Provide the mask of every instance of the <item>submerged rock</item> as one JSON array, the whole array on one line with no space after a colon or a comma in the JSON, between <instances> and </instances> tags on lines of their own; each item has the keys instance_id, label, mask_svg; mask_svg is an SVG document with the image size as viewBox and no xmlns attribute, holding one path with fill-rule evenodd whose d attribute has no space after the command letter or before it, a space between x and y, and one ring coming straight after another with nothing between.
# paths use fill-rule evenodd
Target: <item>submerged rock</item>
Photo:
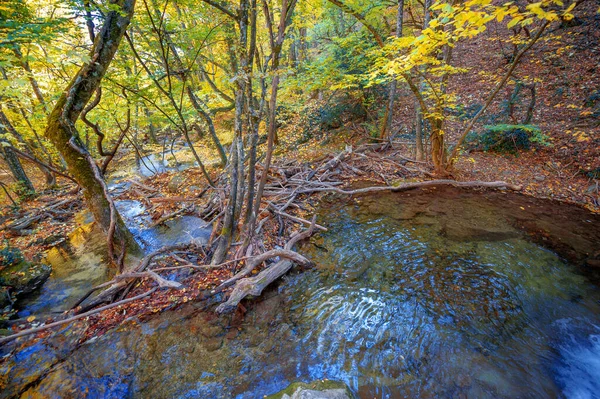
<instances>
[{"instance_id":1,"label":"submerged rock","mask_svg":"<svg viewBox=\"0 0 600 399\"><path fill-rule=\"evenodd\" d=\"M52 269L49 265L29 262L24 260L21 260L16 263L8 266L0 267L0 311L9 313L13 310L15 297L26 294L30 294L42 286L42 285L50 276Z\"/></svg>"},{"instance_id":2,"label":"submerged rock","mask_svg":"<svg viewBox=\"0 0 600 399\"><path fill-rule=\"evenodd\" d=\"M276 394L266 397L269 399L350 399L353 397L346 385L340 382L328 380L323 380L310 383L293 383L284 390Z\"/></svg>"},{"instance_id":3,"label":"submerged rock","mask_svg":"<svg viewBox=\"0 0 600 399\"><path fill-rule=\"evenodd\" d=\"M24 260L16 264L6 267L0 271L0 285L10 287L13 294L19 295L31 293L41 286L48 278L52 270L50 266L45 264L38 264L26 261Z\"/></svg>"},{"instance_id":4,"label":"submerged rock","mask_svg":"<svg viewBox=\"0 0 600 399\"><path fill-rule=\"evenodd\" d=\"M16 397L22 394L28 387L33 386L40 382L51 369L68 357L77 346L87 326L86 322L78 321L57 331L45 339L35 341L28 337L23 337L8 343L0 347L0 395L0 399ZM25 392L24 397L29 397Z\"/></svg>"}]
</instances>

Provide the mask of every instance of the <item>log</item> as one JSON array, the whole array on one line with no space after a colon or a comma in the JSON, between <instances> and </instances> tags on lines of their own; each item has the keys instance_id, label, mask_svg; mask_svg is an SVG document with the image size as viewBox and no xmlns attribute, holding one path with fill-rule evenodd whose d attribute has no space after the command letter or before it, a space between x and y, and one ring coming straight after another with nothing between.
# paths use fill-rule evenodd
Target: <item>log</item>
<instances>
[{"instance_id":1,"label":"log","mask_svg":"<svg viewBox=\"0 0 600 399\"><path fill-rule=\"evenodd\" d=\"M295 252L288 249L275 249L263 253L247 260L246 265L242 270L229 279L223 282L216 290L221 290L236 283L239 280L248 275L257 267L266 260L276 257L285 258L300 264L309 266L311 262L303 256Z\"/></svg>"},{"instance_id":2,"label":"log","mask_svg":"<svg viewBox=\"0 0 600 399\"><path fill-rule=\"evenodd\" d=\"M227 301L219 305L216 309L216 313L228 313L234 311L237 307L241 300L250 295L255 296L259 296L266 287L289 271L292 268L293 264L290 260L284 259L267 268L254 277L249 278L245 278L239 281L231 293Z\"/></svg>"},{"instance_id":3,"label":"log","mask_svg":"<svg viewBox=\"0 0 600 399\"><path fill-rule=\"evenodd\" d=\"M310 227L303 232L295 234L286 244L283 250L276 250L268 251L255 257L250 261L247 262L246 268L231 279L220 285L214 292L218 292L233 282L237 281L227 301L223 303L216 308L216 313L227 313L235 310L241 300L250 295L259 296L266 287L289 271L292 267L294 262L302 264L309 265L309 261L301 255L291 250L296 243L311 236L316 226L316 216L313 216ZM276 254L279 256L288 258L281 260L262 271L256 276L248 278L240 278L250 273L257 265Z\"/></svg>"},{"instance_id":4,"label":"log","mask_svg":"<svg viewBox=\"0 0 600 399\"><path fill-rule=\"evenodd\" d=\"M523 186L515 185L501 181L490 182L476 181L462 182L446 179L434 180L410 183L404 183L397 186L381 186L369 187L352 190L346 190L335 187L319 188L311 188L300 190L299 189L298 194L304 194L318 192L332 192L347 195L367 194L367 193L388 191L393 192L397 192L409 190L422 187L428 187L442 185L450 185L456 187L500 188L505 188L517 191L521 190Z\"/></svg>"}]
</instances>

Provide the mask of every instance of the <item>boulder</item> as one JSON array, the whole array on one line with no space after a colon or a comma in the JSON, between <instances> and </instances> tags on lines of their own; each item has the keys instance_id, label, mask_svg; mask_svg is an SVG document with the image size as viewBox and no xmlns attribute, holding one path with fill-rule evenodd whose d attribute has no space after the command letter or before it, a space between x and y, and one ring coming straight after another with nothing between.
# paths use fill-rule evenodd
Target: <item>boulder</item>
<instances>
[{"instance_id":1,"label":"boulder","mask_svg":"<svg viewBox=\"0 0 600 399\"><path fill-rule=\"evenodd\" d=\"M340 382L328 380L319 380L309 383L295 382L282 391L267 397L269 399L352 399L353 395L352 394L346 385Z\"/></svg>"},{"instance_id":2,"label":"boulder","mask_svg":"<svg viewBox=\"0 0 600 399\"><path fill-rule=\"evenodd\" d=\"M5 267L0 270L0 286L10 287L13 294L17 295L30 293L38 288L47 280L50 275L52 270L51 266L45 264L28 262L28 261L23 260L15 264Z\"/></svg>"},{"instance_id":3,"label":"boulder","mask_svg":"<svg viewBox=\"0 0 600 399\"><path fill-rule=\"evenodd\" d=\"M167 188L169 192L173 193L177 193L179 190L180 186L182 186L186 179L183 175L179 174L175 174L169 181L167 185Z\"/></svg>"}]
</instances>

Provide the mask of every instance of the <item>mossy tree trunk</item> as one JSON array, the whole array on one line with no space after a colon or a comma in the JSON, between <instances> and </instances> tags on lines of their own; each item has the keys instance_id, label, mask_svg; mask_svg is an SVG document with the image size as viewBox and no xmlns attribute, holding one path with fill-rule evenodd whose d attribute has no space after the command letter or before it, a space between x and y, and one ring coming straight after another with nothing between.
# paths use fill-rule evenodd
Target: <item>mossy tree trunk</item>
<instances>
[{"instance_id":1,"label":"mossy tree trunk","mask_svg":"<svg viewBox=\"0 0 600 399\"><path fill-rule=\"evenodd\" d=\"M30 195L35 192L34 187L25 172L16 154L13 150L12 146L5 137L5 131L4 126L0 124L0 156L6 163L18 186L17 191L19 195Z\"/></svg>"},{"instance_id":2,"label":"mossy tree trunk","mask_svg":"<svg viewBox=\"0 0 600 399\"><path fill-rule=\"evenodd\" d=\"M95 39L88 63L84 64L58 100L49 117L45 135L49 139L64 158L67 164L67 168L83 189L85 200L96 221L108 235L109 245L109 252L112 252L112 240L130 247L136 247L135 242L115 208L99 168L83 144L75 127L75 123L93 94L99 86L104 75L118 48L120 42L131 20L134 10L135 0L111 0L112 10L106 14L104 24Z\"/></svg>"}]
</instances>

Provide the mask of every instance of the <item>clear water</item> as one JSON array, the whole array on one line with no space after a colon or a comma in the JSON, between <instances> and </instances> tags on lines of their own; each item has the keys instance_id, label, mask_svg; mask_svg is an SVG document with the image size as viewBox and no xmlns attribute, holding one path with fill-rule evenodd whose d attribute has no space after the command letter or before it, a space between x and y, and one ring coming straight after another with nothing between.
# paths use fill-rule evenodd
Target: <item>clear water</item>
<instances>
[{"instance_id":1,"label":"clear water","mask_svg":"<svg viewBox=\"0 0 600 399\"><path fill-rule=\"evenodd\" d=\"M51 313L59 313L67 310L93 287L109 280L114 276L115 269L108 265L107 245L104 234L95 226L90 212L82 212L76 216L79 227L69 235L69 239L64 243L51 249L46 253L43 261L52 266L51 276L38 291L20 300L18 317L26 317L32 315L43 317ZM169 220L158 226L152 226L153 222L142 203L134 200L122 200L115 203L120 214L138 242L146 252L150 252L164 246L191 243L204 244L210 235L211 230L202 219L194 216L182 216ZM140 259L139 255L133 254L126 258L127 265L136 264Z\"/></svg>"},{"instance_id":2,"label":"clear water","mask_svg":"<svg viewBox=\"0 0 600 399\"><path fill-rule=\"evenodd\" d=\"M597 229L597 218L563 208L564 217L583 229L576 233L554 215L543 212L518 213L533 206L521 197L508 197L492 202L474 192L454 197L373 197L346 203L325 203L320 212L320 223L328 226L329 231L318 235L300 250L317 264L313 269L289 273L277 287L268 291L259 299L248 303L246 316L220 317L197 310L193 304L161 315L149 322L129 324L88 343L52 368L41 382L27 389L23 397L51 396L90 397L193 398L259 398L277 392L293 382L329 379L344 381L359 398L554 398L597 398L600 394L600 289L553 252L532 242L516 225L531 219L553 233L552 226L560 227L562 243L597 245L581 232Z\"/></svg>"},{"instance_id":3,"label":"clear water","mask_svg":"<svg viewBox=\"0 0 600 399\"><path fill-rule=\"evenodd\" d=\"M460 229L465 219L452 226L452 217L425 218L402 221L386 215L370 219L363 216L359 207L341 209L329 222L330 231L322 235L323 242L308 252L320 267L317 273L303 275L293 288L306 304L299 316L300 323L319 326L302 337L301 345L315 347L318 361L305 369L312 379L331 377L345 381L363 397L434 397L461 394L470 397L552 397L563 394L569 397L593 398L600 394L600 342L600 291L553 253L521 238L466 240L449 240L442 227ZM511 226L495 226L503 228L504 237L510 237Z\"/></svg>"}]
</instances>

